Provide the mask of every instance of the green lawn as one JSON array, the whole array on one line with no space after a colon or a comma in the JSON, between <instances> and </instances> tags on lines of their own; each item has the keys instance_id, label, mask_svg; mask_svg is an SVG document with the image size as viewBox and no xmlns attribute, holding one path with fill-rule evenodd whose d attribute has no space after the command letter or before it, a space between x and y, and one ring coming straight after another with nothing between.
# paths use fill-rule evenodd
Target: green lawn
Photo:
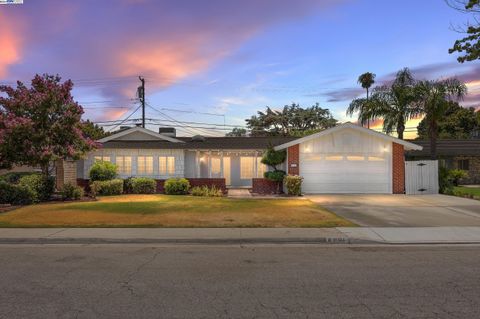
<instances>
[{"instance_id":1,"label":"green lawn","mask_svg":"<svg viewBox=\"0 0 480 319\"><path fill-rule=\"evenodd\" d=\"M121 195L123 196L100 197L98 201L29 205L0 215L0 227L321 227L354 226L352 223L305 199L245 199L213 198L186 196L147 195Z\"/></svg>"},{"instance_id":2,"label":"green lawn","mask_svg":"<svg viewBox=\"0 0 480 319\"><path fill-rule=\"evenodd\" d=\"M454 187L454 189L453 194L456 196L466 197L470 197L475 199L480 200L480 187L471 187L457 186L459 187Z\"/></svg>"}]
</instances>

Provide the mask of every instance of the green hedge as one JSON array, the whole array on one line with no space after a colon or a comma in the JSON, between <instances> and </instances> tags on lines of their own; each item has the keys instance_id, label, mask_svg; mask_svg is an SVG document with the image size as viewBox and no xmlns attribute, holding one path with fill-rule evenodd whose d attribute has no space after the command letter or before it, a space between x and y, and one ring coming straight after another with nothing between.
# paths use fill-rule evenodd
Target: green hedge
<instances>
[{"instance_id":1,"label":"green hedge","mask_svg":"<svg viewBox=\"0 0 480 319\"><path fill-rule=\"evenodd\" d=\"M89 172L89 176L91 181L104 181L111 180L115 178L117 174L117 166L114 164L109 162L103 161L96 161L91 167Z\"/></svg>"},{"instance_id":2,"label":"green hedge","mask_svg":"<svg viewBox=\"0 0 480 319\"><path fill-rule=\"evenodd\" d=\"M100 181L94 181L90 183L91 194L94 198L98 195L102 195L106 196L111 195L121 195L123 192L124 181L121 179L112 179L114 180Z\"/></svg>"},{"instance_id":3,"label":"green hedge","mask_svg":"<svg viewBox=\"0 0 480 319\"><path fill-rule=\"evenodd\" d=\"M28 175L21 177L18 181L18 185L30 188L34 192L35 196L34 202L45 201L49 200L55 189L55 179L52 177L48 177L48 178L43 175L37 174Z\"/></svg>"},{"instance_id":4,"label":"green hedge","mask_svg":"<svg viewBox=\"0 0 480 319\"><path fill-rule=\"evenodd\" d=\"M164 190L166 194L173 195L183 195L187 194L190 188L190 184L188 180L184 178L170 178L165 181L164 186Z\"/></svg>"},{"instance_id":5,"label":"green hedge","mask_svg":"<svg viewBox=\"0 0 480 319\"><path fill-rule=\"evenodd\" d=\"M8 183L4 181L0 181L0 204L25 205L33 203L38 199L34 191L30 188L22 185L12 184Z\"/></svg>"},{"instance_id":6,"label":"green hedge","mask_svg":"<svg viewBox=\"0 0 480 319\"><path fill-rule=\"evenodd\" d=\"M82 187L75 185L71 183L67 183L61 188L60 193L61 195L63 200L76 200L81 199L84 195L84 191Z\"/></svg>"},{"instance_id":7,"label":"green hedge","mask_svg":"<svg viewBox=\"0 0 480 319\"><path fill-rule=\"evenodd\" d=\"M131 193L136 194L152 194L156 192L156 186L157 184L155 180L151 178L141 177L137 177L139 178L130 178L129 181L129 186L131 189Z\"/></svg>"}]
</instances>

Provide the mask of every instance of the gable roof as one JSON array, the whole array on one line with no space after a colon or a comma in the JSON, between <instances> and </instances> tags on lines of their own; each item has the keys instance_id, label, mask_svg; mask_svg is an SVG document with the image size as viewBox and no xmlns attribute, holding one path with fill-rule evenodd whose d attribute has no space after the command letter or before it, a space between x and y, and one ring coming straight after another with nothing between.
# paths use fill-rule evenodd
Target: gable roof
<instances>
[{"instance_id":1,"label":"gable roof","mask_svg":"<svg viewBox=\"0 0 480 319\"><path fill-rule=\"evenodd\" d=\"M346 129L352 129L362 133L368 134L379 138L399 144L404 146L405 150L422 150L422 146L403 140L378 132L372 130L352 123L348 122L343 124L327 129L317 133L313 134L279 145L275 147L275 150L285 149L291 146L298 144L326 135L339 131Z\"/></svg>"},{"instance_id":2,"label":"gable roof","mask_svg":"<svg viewBox=\"0 0 480 319\"><path fill-rule=\"evenodd\" d=\"M294 137L282 137L278 136L256 137L210 137L206 136L203 141L194 140L190 137L176 137L183 143L172 143L167 141L157 140L159 141L151 140L138 141L132 140L111 140L103 143L103 148L121 148L132 149L136 148L145 149L181 149L204 150L220 150L224 149L235 150L264 150L270 147L282 144L297 139Z\"/></svg>"},{"instance_id":3,"label":"gable roof","mask_svg":"<svg viewBox=\"0 0 480 319\"><path fill-rule=\"evenodd\" d=\"M153 131L140 127L134 127L124 130L123 130L117 133L101 139L97 142L103 143L115 140L119 138L135 132L140 132L156 138L160 140L166 141L174 143L184 143L184 142L176 138L171 137L157 133Z\"/></svg>"}]
</instances>

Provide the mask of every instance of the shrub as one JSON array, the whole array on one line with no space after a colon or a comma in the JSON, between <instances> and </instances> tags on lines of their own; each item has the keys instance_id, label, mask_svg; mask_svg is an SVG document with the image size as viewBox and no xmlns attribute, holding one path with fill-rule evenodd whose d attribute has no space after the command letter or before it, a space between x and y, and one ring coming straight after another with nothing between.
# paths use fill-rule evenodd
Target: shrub
<instances>
[{"instance_id":1,"label":"shrub","mask_svg":"<svg viewBox=\"0 0 480 319\"><path fill-rule=\"evenodd\" d=\"M117 174L117 167L115 164L105 161L96 161L92 166L89 172L89 176L91 181L104 181L111 180L115 178Z\"/></svg>"},{"instance_id":2,"label":"shrub","mask_svg":"<svg viewBox=\"0 0 480 319\"><path fill-rule=\"evenodd\" d=\"M4 181L0 181L0 204L25 205L30 204L36 201L36 195L32 189L23 185L11 184Z\"/></svg>"},{"instance_id":3,"label":"shrub","mask_svg":"<svg viewBox=\"0 0 480 319\"><path fill-rule=\"evenodd\" d=\"M132 182L133 177L129 177L129 178L124 179L124 184L123 189L124 187L124 193L127 194L131 194L133 193Z\"/></svg>"},{"instance_id":4,"label":"shrub","mask_svg":"<svg viewBox=\"0 0 480 319\"><path fill-rule=\"evenodd\" d=\"M277 170L273 171L269 171L264 173L264 177L272 181L277 182L282 182L286 173L285 171L280 170Z\"/></svg>"},{"instance_id":5,"label":"shrub","mask_svg":"<svg viewBox=\"0 0 480 319\"><path fill-rule=\"evenodd\" d=\"M131 192L134 194L152 194L156 192L156 182L154 179L150 178L143 177L140 177L136 178L130 178L128 183L131 188Z\"/></svg>"},{"instance_id":6,"label":"shrub","mask_svg":"<svg viewBox=\"0 0 480 319\"><path fill-rule=\"evenodd\" d=\"M443 167L439 167L439 175L438 173L439 179L439 192L443 194L452 194L453 188L453 184L449 176L449 171L447 168Z\"/></svg>"},{"instance_id":7,"label":"shrub","mask_svg":"<svg viewBox=\"0 0 480 319\"><path fill-rule=\"evenodd\" d=\"M84 196L84 192L83 188L71 183L66 183L62 188L60 191L63 200L76 200L80 199Z\"/></svg>"},{"instance_id":8,"label":"shrub","mask_svg":"<svg viewBox=\"0 0 480 319\"><path fill-rule=\"evenodd\" d=\"M165 193L171 195L182 195L187 194L190 187L190 184L188 180L184 178L170 178L165 181L164 186Z\"/></svg>"},{"instance_id":9,"label":"shrub","mask_svg":"<svg viewBox=\"0 0 480 319\"><path fill-rule=\"evenodd\" d=\"M54 191L55 187L55 181L53 177L48 177L48 178L43 175L37 174L31 174L23 176L19 179L18 184L19 185L30 188L33 192L35 196L35 202L40 201L44 201L49 200Z\"/></svg>"},{"instance_id":10,"label":"shrub","mask_svg":"<svg viewBox=\"0 0 480 319\"><path fill-rule=\"evenodd\" d=\"M217 197L222 197L223 195L223 191L219 188L215 186L209 187L205 185L203 186L196 186L191 189L191 194L194 196L198 196Z\"/></svg>"},{"instance_id":11,"label":"shrub","mask_svg":"<svg viewBox=\"0 0 480 319\"><path fill-rule=\"evenodd\" d=\"M95 181L90 183L91 194L94 198L98 195L106 195L104 196L113 195L121 195L123 192L123 187L124 183L122 179L112 179L114 180L100 181Z\"/></svg>"},{"instance_id":12,"label":"shrub","mask_svg":"<svg viewBox=\"0 0 480 319\"><path fill-rule=\"evenodd\" d=\"M301 194L301 187L303 179L303 177L296 175L288 175L284 177L284 182L286 189L287 187L287 193L290 195L300 196Z\"/></svg>"},{"instance_id":13,"label":"shrub","mask_svg":"<svg viewBox=\"0 0 480 319\"><path fill-rule=\"evenodd\" d=\"M0 176L0 181L4 181L8 183L14 184L18 183L19 179L24 176L35 174L38 175L38 173L26 172L12 172Z\"/></svg>"},{"instance_id":14,"label":"shrub","mask_svg":"<svg viewBox=\"0 0 480 319\"><path fill-rule=\"evenodd\" d=\"M468 176L468 172L464 170L457 169L453 169L449 171L448 172L448 177L452 182L454 186L458 186L461 179L469 177Z\"/></svg>"}]
</instances>

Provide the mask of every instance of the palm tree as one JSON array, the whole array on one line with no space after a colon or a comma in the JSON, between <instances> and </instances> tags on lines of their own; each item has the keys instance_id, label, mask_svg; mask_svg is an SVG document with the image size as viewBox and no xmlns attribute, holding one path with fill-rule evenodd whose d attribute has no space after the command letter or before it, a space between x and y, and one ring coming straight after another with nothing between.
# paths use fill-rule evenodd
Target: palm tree
<instances>
[{"instance_id":1,"label":"palm tree","mask_svg":"<svg viewBox=\"0 0 480 319\"><path fill-rule=\"evenodd\" d=\"M354 111L359 111L358 117L360 122L364 123L372 120L383 119L383 131L388 134L396 132L399 139L403 139L404 135L406 121L419 114L418 106L414 103L416 99L415 92L415 81L409 69L405 68L397 73L394 82L389 86L384 85L375 88L373 93L369 100L361 98L353 100L347 110L347 114L351 115Z\"/></svg>"},{"instance_id":2,"label":"palm tree","mask_svg":"<svg viewBox=\"0 0 480 319\"><path fill-rule=\"evenodd\" d=\"M370 72L368 72L361 74L358 78L357 83L361 85L363 87L362 88L366 89L366 98L365 102L368 102L369 98L369 88L375 83L375 79L376 75L375 74ZM359 109L355 111L360 111L364 108L363 107L362 105L358 105ZM365 122L367 123L367 127L369 128L369 119ZM362 122L362 126L366 123Z\"/></svg>"},{"instance_id":3,"label":"palm tree","mask_svg":"<svg viewBox=\"0 0 480 319\"><path fill-rule=\"evenodd\" d=\"M418 103L419 111L425 116L425 120L428 128L428 134L430 138L430 151L432 160L437 158L437 152L436 143L438 136L438 122L445 114L449 101L458 101L463 99L467 93L467 87L463 82L455 78L450 79L431 81L422 81L417 84L416 91L418 98Z\"/></svg>"}]
</instances>

